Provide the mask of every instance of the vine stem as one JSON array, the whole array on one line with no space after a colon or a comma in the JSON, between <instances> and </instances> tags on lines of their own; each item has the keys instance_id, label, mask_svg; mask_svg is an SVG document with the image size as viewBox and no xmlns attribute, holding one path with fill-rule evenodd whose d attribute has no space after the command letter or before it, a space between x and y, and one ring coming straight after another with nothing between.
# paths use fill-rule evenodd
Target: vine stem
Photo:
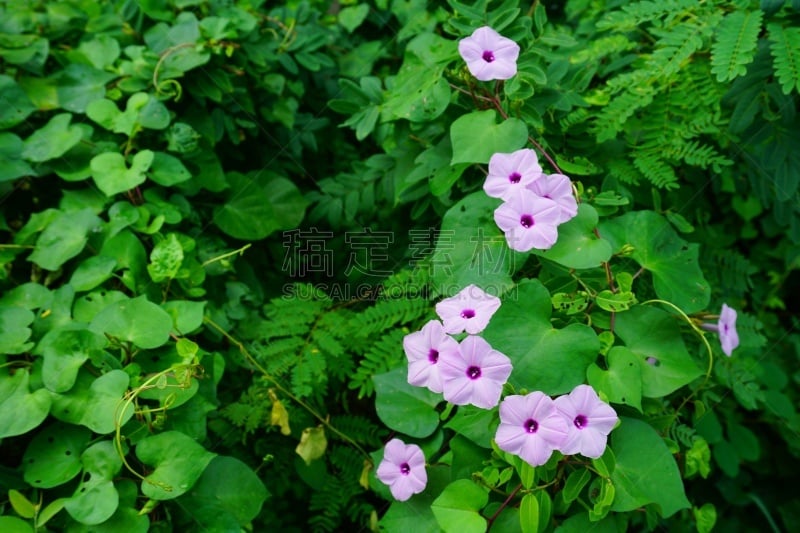
<instances>
[{"instance_id":1,"label":"vine stem","mask_svg":"<svg viewBox=\"0 0 800 533\"><path fill-rule=\"evenodd\" d=\"M246 250L253 245L249 243L238 249L212 258L207 260L201 264L201 267L205 267L213 263L232 256L237 255L241 256Z\"/></svg>"},{"instance_id":2,"label":"vine stem","mask_svg":"<svg viewBox=\"0 0 800 533\"><path fill-rule=\"evenodd\" d=\"M237 346L240 352L252 366L262 374L264 378L282 393L303 408L331 432L337 435L360 452L371 462L369 454L356 442L350 437L333 426L328 420L318 413L310 406L287 389L259 364L257 360L251 355L242 342L231 335L210 318L204 316L204 322L213 328L226 338L228 341Z\"/></svg>"},{"instance_id":3,"label":"vine stem","mask_svg":"<svg viewBox=\"0 0 800 533\"><path fill-rule=\"evenodd\" d=\"M499 515L521 489L522 487L522 483L519 483L513 490L495 512L487 521L486 533L489 533L494 522Z\"/></svg>"},{"instance_id":4,"label":"vine stem","mask_svg":"<svg viewBox=\"0 0 800 533\"><path fill-rule=\"evenodd\" d=\"M675 412L675 418L677 419L678 415L688 401L694 397L697 392L705 387L710 377L713 366L713 351L704 331L682 310L673 303L659 299L652 299L641 303L643 305L659 303L668 306L677 312L690 326L700 337L706 348L708 353L708 367L703 382L699 387L686 397Z\"/></svg>"}]
</instances>

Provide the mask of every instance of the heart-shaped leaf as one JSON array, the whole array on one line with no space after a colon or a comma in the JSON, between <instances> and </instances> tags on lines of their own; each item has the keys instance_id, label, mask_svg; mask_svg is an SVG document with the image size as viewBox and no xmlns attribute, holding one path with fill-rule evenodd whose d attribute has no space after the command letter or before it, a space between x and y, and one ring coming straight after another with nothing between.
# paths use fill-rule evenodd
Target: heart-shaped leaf
<instances>
[{"instance_id":1,"label":"heart-shaped leaf","mask_svg":"<svg viewBox=\"0 0 800 533\"><path fill-rule=\"evenodd\" d=\"M611 349L607 356L608 369L604 370L594 363L587 370L588 383L598 391L604 393L610 402L630 405L641 412L642 382L642 373L641 368L643 364L642 358L625 347L617 346Z\"/></svg>"},{"instance_id":2,"label":"heart-shaped leaf","mask_svg":"<svg viewBox=\"0 0 800 533\"><path fill-rule=\"evenodd\" d=\"M12 375L7 374L7 369L3 369L0 373L0 439L23 434L40 425L47 416L51 405L50 394L43 388L30 393L29 386L30 376L28 372L22 369L18 370Z\"/></svg>"},{"instance_id":3,"label":"heart-shaped leaf","mask_svg":"<svg viewBox=\"0 0 800 533\"><path fill-rule=\"evenodd\" d=\"M165 500L177 498L192 488L210 462L217 455L208 451L202 446L186 435L177 431L169 431L146 438L136 445L136 455L144 463L155 469L142 481L141 490L147 497L157 500Z\"/></svg>"},{"instance_id":4,"label":"heart-shaped leaf","mask_svg":"<svg viewBox=\"0 0 800 533\"><path fill-rule=\"evenodd\" d=\"M427 389L410 385L407 380L407 369L404 365L386 373L373 376L373 380L376 393L376 409L378 416L388 427L413 437L422 438L430 435L437 429L439 418L435 406L442 401L441 395L434 394Z\"/></svg>"},{"instance_id":5,"label":"heart-shaped leaf","mask_svg":"<svg viewBox=\"0 0 800 533\"><path fill-rule=\"evenodd\" d=\"M180 159L163 152L155 152L154 158L150 172L150 178L155 182L166 187L189 180L192 176L183 164Z\"/></svg>"},{"instance_id":6,"label":"heart-shaped leaf","mask_svg":"<svg viewBox=\"0 0 800 533\"><path fill-rule=\"evenodd\" d=\"M513 365L513 370L509 380L515 387L530 390L538 390L550 395L568 393L576 386L584 382L587 369L600 353L601 343L592 329L582 324L572 324L560 330L554 329L550 322L552 307L550 295L545 287L537 280L523 280L516 288L505 295L501 306L482 335L492 346L509 357Z\"/></svg>"},{"instance_id":7,"label":"heart-shaped leaf","mask_svg":"<svg viewBox=\"0 0 800 533\"><path fill-rule=\"evenodd\" d=\"M528 131L524 122L515 118L509 118L498 124L496 123L497 115L494 110L486 110L473 112L462 116L452 123L450 131L453 150L451 164L464 163L488 163L492 155L499 152L510 153L523 147L527 141Z\"/></svg>"},{"instance_id":8,"label":"heart-shaped leaf","mask_svg":"<svg viewBox=\"0 0 800 533\"><path fill-rule=\"evenodd\" d=\"M146 179L146 173L154 160L154 153L149 150L142 150L133 156L130 169L126 165L124 156L117 152L110 152L99 154L92 159L90 164L93 179L100 190L109 197L115 194L125 192L143 183Z\"/></svg>"},{"instance_id":9,"label":"heart-shaped leaf","mask_svg":"<svg viewBox=\"0 0 800 533\"><path fill-rule=\"evenodd\" d=\"M698 260L699 244L689 243L680 238L672 227L663 217L652 211L635 211L600 223L601 236L611 242L613 250L619 250L626 244L632 246L633 250L630 255L640 266L651 272L655 291L659 297L676 305L688 313L700 311L708 305L710 298L710 288L701 271Z\"/></svg>"},{"instance_id":10,"label":"heart-shaped leaf","mask_svg":"<svg viewBox=\"0 0 800 533\"><path fill-rule=\"evenodd\" d=\"M461 479L450 483L431 505L431 509L440 527L447 533L468 533L472 532L479 533L486 530L486 520L479 512L488 503L488 495L486 491L471 480Z\"/></svg>"},{"instance_id":11,"label":"heart-shaped leaf","mask_svg":"<svg viewBox=\"0 0 800 533\"><path fill-rule=\"evenodd\" d=\"M42 378L45 385L51 391L60 393L70 390L74 384L79 370L85 361L89 359L91 353L101 351L107 344L106 338L90 331L84 325L76 324L70 324L63 327L51 330L42 339L36 347L35 353L44 357L42 373Z\"/></svg>"},{"instance_id":12,"label":"heart-shaped leaf","mask_svg":"<svg viewBox=\"0 0 800 533\"><path fill-rule=\"evenodd\" d=\"M535 254L558 263L568 268L582 269L599 267L603 262L607 262L612 254L611 244L606 240L598 238L594 233L598 220L597 211L589 204L583 203L579 205L577 215L567 222L558 226L558 239L555 245L547 250L532 250Z\"/></svg>"},{"instance_id":13,"label":"heart-shaped leaf","mask_svg":"<svg viewBox=\"0 0 800 533\"><path fill-rule=\"evenodd\" d=\"M81 463L80 458L89 441L91 434L89 430L76 426L57 422L49 426L36 435L27 447L23 460L24 478L26 482L37 488L49 488L61 485L73 479L81 470Z\"/></svg>"},{"instance_id":14,"label":"heart-shaped leaf","mask_svg":"<svg viewBox=\"0 0 800 533\"><path fill-rule=\"evenodd\" d=\"M113 483L113 479L122 467L122 461L112 441L106 440L96 443L85 450L81 456L81 461L83 468L83 478L72 497L65 500L64 507L73 519L87 525L95 525L105 522L115 513L119 505L119 495Z\"/></svg>"},{"instance_id":15,"label":"heart-shaped leaf","mask_svg":"<svg viewBox=\"0 0 800 533\"><path fill-rule=\"evenodd\" d=\"M91 208L86 208L78 211L59 212L39 236L36 242L36 246L29 259L44 269L55 271L67 261L80 253L88 241L88 235L94 230L101 226L102 221L95 214Z\"/></svg>"},{"instance_id":16,"label":"heart-shaped leaf","mask_svg":"<svg viewBox=\"0 0 800 533\"><path fill-rule=\"evenodd\" d=\"M29 161L42 162L58 158L79 142L83 136L83 131L76 125L70 125L72 113L62 113L52 117L45 126L38 129L25 140L22 156Z\"/></svg>"},{"instance_id":17,"label":"heart-shaped leaf","mask_svg":"<svg viewBox=\"0 0 800 533\"><path fill-rule=\"evenodd\" d=\"M16 354L28 351L34 344L27 342L33 332L28 326L34 321L35 315L30 310L16 306L0 305L0 353L7 354Z\"/></svg>"},{"instance_id":18,"label":"heart-shaped leaf","mask_svg":"<svg viewBox=\"0 0 800 533\"><path fill-rule=\"evenodd\" d=\"M128 374L121 370L113 370L96 378L86 370L80 371L73 387L68 393L60 394L53 394L53 402L52 415L56 418L65 422L86 426L96 433L105 434L113 432L118 424L123 425L133 416L133 405L128 405L123 412L120 408L123 397L128 388L129 380Z\"/></svg>"},{"instance_id":19,"label":"heart-shaped leaf","mask_svg":"<svg viewBox=\"0 0 800 533\"><path fill-rule=\"evenodd\" d=\"M167 342L172 325L172 319L161 307L147 300L144 295L139 297L116 302L111 304L95 316L90 325L90 329L100 334L107 334L124 341L129 341L142 348L149 349L161 346Z\"/></svg>"}]
</instances>

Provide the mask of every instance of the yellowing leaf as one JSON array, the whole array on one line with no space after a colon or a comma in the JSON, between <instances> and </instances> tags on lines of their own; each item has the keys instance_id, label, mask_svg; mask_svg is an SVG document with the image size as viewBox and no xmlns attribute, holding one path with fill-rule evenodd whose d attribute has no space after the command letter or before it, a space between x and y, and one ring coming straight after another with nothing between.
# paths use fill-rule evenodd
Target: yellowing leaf
<instances>
[{"instance_id":1,"label":"yellowing leaf","mask_svg":"<svg viewBox=\"0 0 800 533\"><path fill-rule=\"evenodd\" d=\"M282 434L287 436L291 434L288 412L282 403L277 397L271 388L268 392L272 405L270 420L270 424L280 426Z\"/></svg>"},{"instance_id":2,"label":"yellowing leaf","mask_svg":"<svg viewBox=\"0 0 800 533\"><path fill-rule=\"evenodd\" d=\"M303 430L300 442L295 449L296 453L302 457L306 464L310 464L310 462L323 456L327 446L327 440L325 435L323 426L320 425L315 428L307 428Z\"/></svg>"}]
</instances>

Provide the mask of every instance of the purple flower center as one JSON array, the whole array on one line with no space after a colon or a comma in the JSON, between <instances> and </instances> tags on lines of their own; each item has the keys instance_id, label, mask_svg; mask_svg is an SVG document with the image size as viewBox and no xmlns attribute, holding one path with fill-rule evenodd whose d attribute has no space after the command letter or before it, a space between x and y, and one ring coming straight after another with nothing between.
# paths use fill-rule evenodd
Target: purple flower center
<instances>
[{"instance_id":1,"label":"purple flower center","mask_svg":"<svg viewBox=\"0 0 800 533\"><path fill-rule=\"evenodd\" d=\"M410 471L410 465L407 463L402 463L400 466L400 471L402 475L409 475Z\"/></svg>"},{"instance_id":2,"label":"purple flower center","mask_svg":"<svg viewBox=\"0 0 800 533\"><path fill-rule=\"evenodd\" d=\"M576 416L573 422L576 428L581 429L585 428L587 426L588 422L586 416L579 414L580 415Z\"/></svg>"},{"instance_id":3,"label":"purple flower center","mask_svg":"<svg viewBox=\"0 0 800 533\"><path fill-rule=\"evenodd\" d=\"M528 228L532 227L534 224L534 220L532 216L527 214L523 215L522 215L520 219L520 223L523 227Z\"/></svg>"},{"instance_id":4,"label":"purple flower center","mask_svg":"<svg viewBox=\"0 0 800 533\"><path fill-rule=\"evenodd\" d=\"M474 317L476 312L472 309L464 309L461 314L461 317L466 319L470 319Z\"/></svg>"},{"instance_id":5,"label":"purple flower center","mask_svg":"<svg viewBox=\"0 0 800 533\"><path fill-rule=\"evenodd\" d=\"M481 377L481 371L480 367L475 366L471 366L467 369L466 374L470 379L475 380Z\"/></svg>"},{"instance_id":6,"label":"purple flower center","mask_svg":"<svg viewBox=\"0 0 800 533\"><path fill-rule=\"evenodd\" d=\"M489 63L493 62L495 59L495 57L492 51L486 51L483 52L482 56L483 60Z\"/></svg>"},{"instance_id":7,"label":"purple flower center","mask_svg":"<svg viewBox=\"0 0 800 533\"><path fill-rule=\"evenodd\" d=\"M439 354L438 350L431 348L428 355L428 359L432 364L436 364L438 362Z\"/></svg>"},{"instance_id":8,"label":"purple flower center","mask_svg":"<svg viewBox=\"0 0 800 533\"><path fill-rule=\"evenodd\" d=\"M538 429L538 422L532 419L527 419L529 420L526 420L523 426L526 432L529 433L535 433Z\"/></svg>"},{"instance_id":9,"label":"purple flower center","mask_svg":"<svg viewBox=\"0 0 800 533\"><path fill-rule=\"evenodd\" d=\"M724 325L723 323L723 330L726 335L729 331L729 326L726 322Z\"/></svg>"},{"instance_id":10,"label":"purple flower center","mask_svg":"<svg viewBox=\"0 0 800 533\"><path fill-rule=\"evenodd\" d=\"M522 175L517 172L512 172L514 173L510 174L508 178L510 183L511 183L515 184L520 182Z\"/></svg>"}]
</instances>

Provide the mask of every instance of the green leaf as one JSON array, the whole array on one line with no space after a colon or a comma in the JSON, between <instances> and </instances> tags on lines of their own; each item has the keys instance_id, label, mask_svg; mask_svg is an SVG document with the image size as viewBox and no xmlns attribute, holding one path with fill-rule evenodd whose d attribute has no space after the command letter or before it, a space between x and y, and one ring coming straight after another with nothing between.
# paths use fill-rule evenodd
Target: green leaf
<instances>
[{"instance_id":1,"label":"green leaf","mask_svg":"<svg viewBox=\"0 0 800 533\"><path fill-rule=\"evenodd\" d=\"M61 267L65 262L79 254L84 248L88 240L88 235L99 227L102 222L94 213L90 207L79 211L59 212L42 232L36 242L36 246L29 259L44 269L54 271Z\"/></svg>"},{"instance_id":2,"label":"green leaf","mask_svg":"<svg viewBox=\"0 0 800 533\"><path fill-rule=\"evenodd\" d=\"M770 51L774 59L774 70L781 87L782 92L787 95L793 90L800 92L800 28L790 27L785 28L779 23L768 23L769 40L771 44Z\"/></svg>"},{"instance_id":3,"label":"green leaf","mask_svg":"<svg viewBox=\"0 0 800 533\"><path fill-rule=\"evenodd\" d=\"M172 317L173 323L173 332L177 335L185 335L195 331L202 326L206 302L202 301L193 301L182 300L178 301L169 301L162 304L162 308Z\"/></svg>"},{"instance_id":4,"label":"green leaf","mask_svg":"<svg viewBox=\"0 0 800 533\"><path fill-rule=\"evenodd\" d=\"M414 496L406 502L393 502L384 516L380 519L380 526L387 531L414 531L438 533L441 529L432 511L432 504L435 498L450 481L450 467L432 466L428 469L428 484L423 492ZM377 484L386 489L388 488L378 481L374 476L370 476ZM375 464L379 464L380 457L377 457Z\"/></svg>"},{"instance_id":5,"label":"green leaf","mask_svg":"<svg viewBox=\"0 0 800 533\"><path fill-rule=\"evenodd\" d=\"M254 519L259 513L269 493L263 483L250 467L234 457L218 456L212 459L190 492L180 497L178 504L189 513L197 524L207 531L222 530L221 526L233 521L243 527Z\"/></svg>"},{"instance_id":6,"label":"green leaf","mask_svg":"<svg viewBox=\"0 0 800 533\"><path fill-rule=\"evenodd\" d=\"M348 33L351 33L361 25L369 13L370 8L368 4L360 4L356 6L351 6L341 9L338 16L340 24L346 29Z\"/></svg>"},{"instance_id":7,"label":"green leaf","mask_svg":"<svg viewBox=\"0 0 800 533\"><path fill-rule=\"evenodd\" d=\"M87 429L57 422L40 431L29 444L25 452L22 462L25 482L37 488L44 489L59 486L73 479L81 470L80 456L88 444L91 434Z\"/></svg>"},{"instance_id":8,"label":"green leaf","mask_svg":"<svg viewBox=\"0 0 800 533\"><path fill-rule=\"evenodd\" d=\"M146 179L146 173L154 160L154 152L147 150L142 150L133 156L130 169L127 167L124 156L117 152L109 152L100 154L92 158L90 165L93 179L98 187L106 196L110 197L118 193L125 192L143 183Z\"/></svg>"},{"instance_id":9,"label":"green leaf","mask_svg":"<svg viewBox=\"0 0 800 533\"><path fill-rule=\"evenodd\" d=\"M522 497L520 504L519 516L520 520L520 526L523 533L537 533L539 530L539 503L535 494L529 493Z\"/></svg>"},{"instance_id":10,"label":"green leaf","mask_svg":"<svg viewBox=\"0 0 800 533\"><path fill-rule=\"evenodd\" d=\"M168 187L188 180L192 177L190 173L179 159L163 152L155 152L149 176L151 180L163 186Z\"/></svg>"},{"instance_id":11,"label":"green leaf","mask_svg":"<svg viewBox=\"0 0 800 533\"><path fill-rule=\"evenodd\" d=\"M642 267L652 273L655 291L659 298L666 300L678 306L686 313L692 313L705 309L710 299L710 288L701 271L698 260L699 244L689 243L680 238L664 218L652 211L635 211L600 223L600 232L602 237L610 241L613 249L618 251L626 244L632 246L633 250L630 256Z\"/></svg>"},{"instance_id":12,"label":"green leaf","mask_svg":"<svg viewBox=\"0 0 800 533\"><path fill-rule=\"evenodd\" d=\"M83 477L72 497L65 500L64 507L71 517L82 524L95 525L105 522L115 513L119 505L119 495L114 485L113 480L122 467L122 460L112 441L107 440L96 443L84 451L81 457L83 468Z\"/></svg>"},{"instance_id":13,"label":"green leaf","mask_svg":"<svg viewBox=\"0 0 800 533\"><path fill-rule=\"evenodd\" d=\"M25 92L21 89L13 78L5 75L0 75L0 102L4 103L0 110L0 130L4 129L8 129L24 121L36 108L30 101Z\"/></svg>"},{"instance_id":14,"label":"green leaf","mask_svg":"<svg viewBox=\"0 0 800 533\"><path fill-rule=\"evenodd\" d=\"M585 468L581 468L570 473L563 488L562 493L565 502L569 503L577 499L583 489L591 478L591 472Z\"/></svg>"},{"instance_id":15,"label":"green leaf","mask_svg":"<svg viewBox=\"0 0 800 533\"><path fill-rule=\"evenodd\" d=\"M694 507L692 509L695 522L698 533L710 533L715 525L717 518L717 514L715 506L710 503L705 503L701 508Z\"/></svg>"},{"instance_id":16,"label":"green leaf","mask_svg":"<svg viewBox=\"0 0 800 533\"><path fill-rule=\"evenodd\" d=\"M424 388L411 386L407 381L407 369L404 365L389 372L372 376L376 393L375 405L377 414L383 423L392 429L413 437L423 438L432 434L438 426L439 416L435 408L442 400L441 396L433 393Z\"/></svg>"},{"instance_id":17,"label":"green leaf","mask_svg":"<svg viewBox=\"0 0 800 533\"><path fill-rule=\"evenodd\" d=\"M383 120L387 121L405 119L414 122L425 122L433 120L442 114L449 105L451 92L447 80L441 76L445 65L437 66L427 65L411 52L407 52L402 66L391 84L381 108Z\"/></svg>"},{"instance_id":18,"label":"green leaf","mask_svg":"<svg viewBox=\"0 0 800 533\"><path fill-rule=\"evenodd\" d=\"M160 500L174 499L189 491L200 477L207 466L216 455L208 451L202 446L189 437L177 431L168 431L160 434L148 437L137 444L136 449L136 456L144 463L155 469L143 481L141 487L142 492L151 499Z\"/></svg>"},{"instance_id":19,"label":"green leaf","mask_svg":"<svg viewBox=\"0 0 800 533\"><path fill-rule=\"evenodd\" d=\"M453 152L451 164L464 163L482 163L487 164L492 155L499 152L510 153L523 147L527 141L528 131L524 122L515 118L509 118L496 125L497 114L493 109L484 111L477 111L461 116L452 123L450 130Z\"/></svg>"},{"instance_id":20,"label":"green leaf","mask_svg":"<svg viewBox=\"0 0 800 533\"><path fill-rule=\"evenodd\" d=\"M601 346L596 334L588 326L581 324L571 324L562 329L554 329L550 322L552 307L548 290L537 280L522 280L515 289L504 296L502 305L490 322L483 335L493 348L507 355L512 361L513 369L509 382L518 388L542 391L549 395L568 393L577 385L584 383L587 369L596 358Z\"/></svg>"},{"instance_id":21,"label":"green leaf","mask_svg":"<svg viewBox=\"0 0 800 533\"><path fill-rule=\"evenodd\" d=\"M514 271L515 253L508 248L505 238L495 223L492 214L499 202L480 191L468 195L448 210L443 217L442 226L429 267L436 293L450 296L470 284L478 285L491 294L501 294L513 285L511 276Z\"/></svg>"},{"instance_id":22,"label":"green leaf","mask_svg":"<svg viewBox=\"0 0 800 533\"><path fill-rule=\"evenodd\" d=\"M7 533L34 533L33 529L29 523L19 518L12 516L0 516L0 531Z\"/></svg>"},{"instance_id":23,"label":"green leaf","mask_svg":"<svg viewBox=\"0 0 800 533\"><path fill-rule=\"evenodd\" d=\"M471 405L460 406L453 417L447 423L445 427L454 431L481 446L488 449L492 447L491 440L494 438L499 421L493 411L479 408Z\"/></svg>"},{"instance_id":24,"label":"green leaf","mask_svg":"<svg viewBox=\"0 0 800 533\"><path fill-rule=\"evenodd\" d=\"M642 396L656 398L662 397L687 384L702 374L702 370L688 352L682 338L678 320L675 315L653 307L636 306L629 311L617 315L615 332L622 339L629 350L639 356L641 372ZM650 357L656 358L655 364L650 364L645 361Z\"/></svg>"},{"instance_id":25,"label":"green leaf","mask_svg":"<svg viewBox=\"0 0 800 533\"><path fill-rule=\"evenodd\" d=\"M147 300L145 296L113 303L101 311L91 322L90 329L101 334L107 334L123 341L128 341L141 348L150 349L164 345L169 339L169 335L172 325L172 321L169 315L157 305Z\"/></svg>"},{"instance_id":26,"label":"green leaf","mask_svg":"<svg viewBox=\"0 0 800 533\"><path fill-rule=\"evenodd\" d=\"M15 512L24 518L30 519L34 517L36 513L36 508L33 503L28 500L23 494L16 490L12 489L8 491L9 501Z\"/></svg>"},{"instance_id":27,"label":"green leaf","mask_svg":"<svg viewBox=\"0 0 800 533\"><path fill-rule=\"evenodd\" d=\"M173 279L178 273L183 262L184 256L184 252L180 242L175 233L170 233L164 239L157 242L152 251L150 257L150 263L147 267L148 272L152 280L157 283Z\"/></svg>"},{"instance_id":28,"label":"green leaf","mask_svg":"<svg viewBox=\"0 0 800 533\"><path fill-rule=\"evenodd\" d=\"M631 306L636 303L636 297L631 291L623 291L613 292L610 290L606 289L599 292L595 298L595 303L602 309L611 312L620 312L629 310Z\"/></svg>"},{"instance_id":29,"label":"green leaf","mask_svg":"<svg viewBox=\"0 0 800 533\"><path fill-rule=\"evenodd\" d=\"M112 276L117 264L116 259L106 256L98 255L89 258L82 262L74 272L69 282L76 291L88 291L100 285Z\"/></svg>"},{"instance_id":30,"label":"green leaf","mask_svg":"<svg viewBox=\"0 0 800 533\"><path fill-rule=\"evenodd\" d=\"M34 344L27 342L33 332L28 326L34 321L35 315L30 311L22 307L14 306L0 305L0 353L5 354L18 354L28 351Z\"/></svg>"},{"instance_id":31,"label":"green leaf","mask_svg":"<svg viewBox=\"0 0 800 533\"><path fill-rule=\"evenodd\" d=\"M690 504L686 497L681 476L676 463L663 440L653 428L645 422L630 418L622 417L620 426L611 433L611 446L616 457L616 467L610 478L616 488L616 497L610 509L618 513L632 511L650 503L659 504L662 517L667 518L681 509L689 508Z\"/></svg>"},{"instance_id":32,"label":"green leaf","mask_svg":"<svg viewBox=\"0 0 800 533\"><path fill-rule=\"evenodd\" d=\"M583 269L599 267L602 263L610 260L612 253L611 245L608 241L598 238L594 233L598 220L597 211L589 204L583 203L579 205L577 216L558 227L558 239L555 245L547 250L533 250L534 254L556 262L568 268Z\"/></svg>"},{"instance_id":33,"label":"green leaf","mask_svg":"<svg viewBox=\"0 0 800 533\"><path fill-rule=\"evenodd\" d=\"M137 129L141 127L152 129L164 129L169 125L170 119L169 113L165 106L153 96L146 93L134 93L127 101L125 111L121 112L114 101L104 99L96 100L90 103L86 110L87 116L102 127L110 131L132 137Z\"/></svg>"},{"instance_id":34,"label":"green leaf","mask_svg":"<svg viewBox=\"0 0 800 533\"><path fill-rule=\"evenodd\" d=\"M488 502L488 495L485 490L469 480L461 479L450 483L431 505L431 509L438 523L445 533L481 533L485 531L487 523L486 519L479 512Z\"/></svg>"},{"instance_id":35,"label":"green leaf","mask_svg":"<svg viewBox=\"0 0 800 533\"><path fill-rule=\"evenodd\" d=\"M30 376L27 371L20 369L12 375L6 374L7 370L0 371L0 439L24 434L38 426L44 421L50 409L51 401L48 392L44 389L39 389L31 393L29 389Z\"/></svg>"},{"instance_id":36,"label":"green leaf","mask_svg":"<svg viewBox=\"0 0 800 533\"><path fill-rule=\"evenodd\" d=\"M260 240L278 230L296 227L303 219L308 202L293 183L287 179L271 175L263 182L258 178L251 178L238 173L231 173L226 176L231 186L229 199L223 206L215 210L213 220L225 233L235 238L246 240Z\"/></svg>"},{"instance_id":37,"label":"green leaf","mask_svg":"<svg viewBox=\"0 0 800 533\"><path fill-rule=\"evenodd\" d=\"M108 341L102 336L85 329L85 326L77 324L68 324L68 325L50 330L42 339L36 347L34 353L43 356L44 360L42 372L42 379L44 384L49 390L59 393L69 391L74 384L81 366L89 359L91 354L102 351Z\"/></svg>"},{"instance_id":38,"label":"green leaf","mask_svg":"<svg viewBox=\"0 0 800 533\"><path fill-rule=\"evenodd\" d=\"M114 431L118 423L123 426L132 416L134 410L132 404L127 404L122 411L122 405L123 397L127 391L130 379L127 373L121 370L112 370L96 378L86 370L81 370L72 388L69 392L61 394L52 393L52 415L61 421L85 426L98 434L108 434Z\"/></svg>"},{"instance_id":39,"label":"green leaf","mask_svg":"<svg viewBox=\"0 0 800 533\"><path fill-rule=\"evenodd\" d=\"M120 54L120 49L119 42L109 35L103 34L99 34L90 40L81 42L77 48L69 51L66 55L72 63L83 64L89 65L97 69L101 70L111 65L116 61Z\"/></svg>"},{"instance_id":40,"label":"green leaf","mask_svg":"<svg viewBox=\"0 0 800 533\"><path fill-rule=\"evenodd\" d=\"M34 171L22 157L24 146L23 141L17 136L11 133L4 132L0 134L0 182L10 181L23 176L36 175Z\"/></svg>"},{"instance_id":41,"label":"green leaf","mask_svg":"<svg viewBox=\"0 0 800 533\"><path fill-rule=\"evenodd\" d=\"M587 370L588 382L594 389L605 394L610 402L629 405L641 412L642 382L642 373L641 368L643 364L641 357L625 347L615 346L609 352L607 356L608 369L604 370L594 363Z\"/></svg>"},{"instance_id":42,"label":"green leaf","mask_svg":"<svg viewBox=\"0 0 800 533\"><path fill-rule=\"evenodd\" d=\"M79 142L83 136L83 131L76 125L70 125L72 114L68 113L62 113L52 117L45 126L38 129L25 140L22 154L23 158L33 162L44 162L60 157Z\"/></svg>"},{"instance_id":43,"label":"green leaf","mask_svg":"<svg viewBox=\"0 0 800 533\"><path fill-rule=\"evenodd\" d=\"M716 39L712 47L711 74L715 74L718 82L727 82L745 74L747 70L746 65L752 62L755 54L758 36L760 32L763 12L759 10L748 12L739 10L728 13L717 27L716 34Z\"/></svg>"}]
</instances>

